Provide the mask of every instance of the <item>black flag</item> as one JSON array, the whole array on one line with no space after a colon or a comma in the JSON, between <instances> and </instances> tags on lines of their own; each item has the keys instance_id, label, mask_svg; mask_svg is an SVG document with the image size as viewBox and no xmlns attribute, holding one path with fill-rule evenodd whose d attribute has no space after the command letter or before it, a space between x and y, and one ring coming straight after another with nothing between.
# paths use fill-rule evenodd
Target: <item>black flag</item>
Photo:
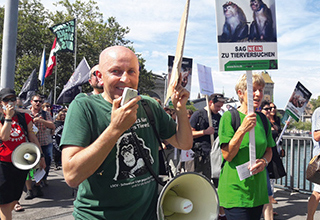
<instances>
[{"instance_id":1,"label":"black flag","mask_svg":"<svg viewBox=\"0 0 320 220\"><path fill-rule=\"evenodd\" d=\"M81 92L81 85L88 82L89 78L90 67L89 66L85 58L83 58L81 62L79 64L75 71L70 78L62 91L59 96L56 102L57 104L70 103L74 99L77 94Z\"/></svg>"},{"instance_id":2,"label":"black flag","mask_svg":"<svg viewBox=\"0 0 320 220\"><path fill-rule=\"evenodd\" d=\"M23 105L26 106L30 103L31 98L38 90L37 74L36 69L34 69L31 74L26 81L23 86L20 92L19 96L23 101Z\"/></svg>"}]
</instances>

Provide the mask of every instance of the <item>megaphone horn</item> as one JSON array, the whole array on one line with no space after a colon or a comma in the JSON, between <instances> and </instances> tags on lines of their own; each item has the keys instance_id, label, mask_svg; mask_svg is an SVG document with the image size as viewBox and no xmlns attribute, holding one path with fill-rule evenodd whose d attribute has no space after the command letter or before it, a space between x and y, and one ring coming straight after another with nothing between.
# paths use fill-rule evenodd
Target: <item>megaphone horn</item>
<instances>
[{"instance_id":1,"label":"megaphone horn","mask_svg":"<svg viewBox=\"0 0 320 220\"><path fill-rule=\"evenodd\" d=\"M35 167L39 162L41 157L41 153L39 148L38 148L36 144L30 142L26 142L19 145L13 152L11 157L13 165L15 166L19 169L24 170L28 170Z\"/></svg>"},{"instance_id":2,"label":"megaphone horn","mask_svg":"<svg viewBox=\"0 0 320 220\"><path fill-rule=\"evenodd\" d=\"M218 218L219 210L219 201L217 193L215 188L213 184L204 176L198 173L192 172L187 172L176 176L169 182L165 185L160 194L158 199L157 208L157 216L158 220L192 220L199 219L214 220Z\"/></svg>"}]
</instances>

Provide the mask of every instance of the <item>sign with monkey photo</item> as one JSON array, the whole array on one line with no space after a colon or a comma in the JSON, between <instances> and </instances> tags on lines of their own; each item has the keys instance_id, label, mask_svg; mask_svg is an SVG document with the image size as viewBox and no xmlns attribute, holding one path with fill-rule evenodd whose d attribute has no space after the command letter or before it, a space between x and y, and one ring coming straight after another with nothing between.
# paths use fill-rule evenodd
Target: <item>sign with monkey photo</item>
<instances>
[{"instance_id":1,"label":"sign with monkey photo","mask_svg":"<svg viewBox=\"0 0 320 220\"><path fill-rule=\"evenodd\" d=\"M219 67L220 71L260 70L277 69L278 65L277 54L277 43L275 9L275 0L236 0L232 1L216 0L216 21L218 45L219 63Z\"/></svg>"}]
</instances>

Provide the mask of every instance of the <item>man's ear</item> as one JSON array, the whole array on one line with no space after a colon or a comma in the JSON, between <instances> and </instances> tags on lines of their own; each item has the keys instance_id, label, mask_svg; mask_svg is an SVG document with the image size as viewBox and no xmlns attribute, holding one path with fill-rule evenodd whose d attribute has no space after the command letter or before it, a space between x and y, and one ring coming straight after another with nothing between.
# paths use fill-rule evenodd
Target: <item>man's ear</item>
<instances>
[{"instance_id":1,"label":"man's ear","mask_svg":"<svg viewBox=\"0 0 320 220\"><path fill-rule=\"evenodd\" d=\"M96 74L99 84L102 85L104 84L102 78L102 73L98 70L96 70Z\"/></svg>"}]
</instances>

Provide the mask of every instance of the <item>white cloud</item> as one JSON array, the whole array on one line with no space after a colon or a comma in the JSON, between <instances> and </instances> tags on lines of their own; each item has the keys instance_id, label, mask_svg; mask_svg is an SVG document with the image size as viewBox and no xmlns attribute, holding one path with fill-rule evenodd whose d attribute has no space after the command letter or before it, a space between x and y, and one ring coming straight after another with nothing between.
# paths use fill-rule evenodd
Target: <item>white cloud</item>
<instances>
[{"instance_id":1,"label":"white cloud","mask_svg":"<svg viewBox=\"0 0 320 220\"><path fill-rule=\"evenodd\" d=\"M298 80L312 92L315 98L319 93L318 78L320 67L319 57L320 49L320 31L319 27L320 19L319 14L320 4L318 0L282 0L276 2L276 9L278 44L278 57L279 69L271 71L272 79L275 83L275 102L280 107L284 107ZM128 26L131 32L125 37L134 42L133 45L136 50L146 61L146 68L158 74L167 72L167 56L175 54L181 16L183 12L186 0L164 0L160 1L154 0L98 0L98 6L106 18L114 16L121 26ZM186 40L185 45L184 56L193 58L195 67L197 63L211 67L214 80L214 86L216 91L220 92L224 90L227 97L235 96L234 86L238 77L245 72L218 72L215 0L199 0L190 2L190 7ZM42 0L45 7L53 11L52 0ZM193 94L197 94L199 87L195 84ZM4 5L6 0L0 0L0 5ZM241 0L234 0L235 3ZM75 0L70 0L71 4ZM264 0L267 4L269 0Z\"/></svg>"}]
</instances>

